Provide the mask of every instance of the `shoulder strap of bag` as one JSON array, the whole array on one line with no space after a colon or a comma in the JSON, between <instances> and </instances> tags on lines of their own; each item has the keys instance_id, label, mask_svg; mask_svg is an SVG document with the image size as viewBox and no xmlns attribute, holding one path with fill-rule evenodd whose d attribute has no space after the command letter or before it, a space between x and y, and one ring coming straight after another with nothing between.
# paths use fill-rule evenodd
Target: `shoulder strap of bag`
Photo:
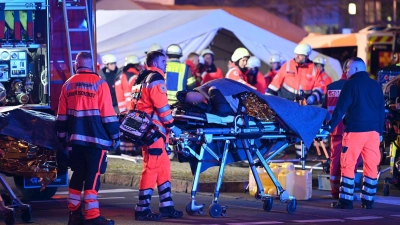
<instances>
[{"instance_id":1,"label":"shoulder strap of bag","mask_svg":"<svg viewBox=\"0 0 400 225\"><path fill-rule=\"evenodd\" d=\"M134 98L136 101L134 105L133 111L134 110L136 110L136 106L139 99L141 98L142 94L142 89L143 85L147 80L150 75L154 74L155 73L151 73L149 74L141 81L140 85L139 94L135 95L135 98ZM151 118L153 118L155 111L154 109L151 114Z\"/></svg>"}]
</instances>

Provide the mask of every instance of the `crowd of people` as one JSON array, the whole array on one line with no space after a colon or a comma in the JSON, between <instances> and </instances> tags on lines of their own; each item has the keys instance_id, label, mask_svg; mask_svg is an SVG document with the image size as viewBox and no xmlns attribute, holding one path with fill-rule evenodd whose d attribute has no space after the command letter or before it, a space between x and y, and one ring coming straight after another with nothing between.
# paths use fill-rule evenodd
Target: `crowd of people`
<instances>
[{"instance_id":1,"label":"crowd of people","mask_svg":"<svg viewBox=\"0 0 400 225\"><path fill-rule=\"evenodd\" d=\"M271 69L265 76L260 71L261 61L242 46L234 51L228 64L229 70L225 76L214 63L215 55L211 49L205 49L199 53L190 53L185 62L180 62L183 55L181 47L174 43L164 51L160 45L154 43L146 54L146 63L141 63L136 55L127 56L123 69L117 67L116 57L110 54L104 55L102 59L104 67L99 70L99 76L93 72L91 55L87 53L79 53L76 59L75 68L76 74L64 84L57 116L57 131L61 143L72 146L71 168L74 172L70 184L68 206L70 212L69 225L80 224L113 225L115 221L101 217L97 197L99 186L99 174L104 173L107 162L105 152L119 148L123 154L132 154L135 150L135 144L130 140L120 137L119 122L116 115L134 108L150 115L160 134L159 138L140 149L143 156L143 168L139 188L139 201L135 208L135 220L159 220L163 218L178 218L183 216L183 212L175 209L171 191L170 163L166 149L170 133L178 136L183 132L174 125L170 106L176 102L178 92L195 88L213 80L225 78L234 80L263 94L279 96L286 99L308 105L323 105L333 116L328 133L332 133L331 148L332 165L331 170L332 198L340 200L331 207L351 210L354 190L354 174L355 166L361 154L367 169L364 175L364 187L361 195L363 207L370 209L376 192L378 157L383 125L383 95L377 82L369 78L364 61L355 57L345 63L342 79L332 83L332 78L323 70L327 60L319 57L311 61L309 57L312 50L309 44L299 44L294 50L294 58L283 63L280 55L272 55L269 62ZM157 186L160 202L159 213L155 213L149 208L154 187ZM82 214L80 195L84 189L85 216ZM341 122L346 114L346 124ZM76 93L91 93L82 95Z\"/></svg>"}]
</instances>

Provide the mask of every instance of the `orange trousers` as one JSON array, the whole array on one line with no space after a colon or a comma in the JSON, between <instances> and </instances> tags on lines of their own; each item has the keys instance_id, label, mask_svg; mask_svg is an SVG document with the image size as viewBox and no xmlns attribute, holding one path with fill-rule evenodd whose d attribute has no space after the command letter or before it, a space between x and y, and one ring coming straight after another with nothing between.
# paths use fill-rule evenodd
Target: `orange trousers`
<instances>
[{"instance_id":1,"label":"orange trousers","mask_svg":"<svg viewBox=\"0 0 400 225\"><path fill-rule=\"evenodd\" d=\"M363 170L364 172L364 176L374 179L376 179L378 174L378 166L381 158L379 146L380 144L380 140L379 133L375 131L368 132L349 132L344 133L342 143L342 153L340 158L341 168L341 175L350 178L354 179L355 173L355 166L360 155L361 154L364 164Z\"/></svg>"},{"instance_id":2,"label":"orange trousers","mask_svg":"<svg viewBox=\"0 0 400 225\"><path fill-rule=\"evenodd\" d=\"M143 159L143 166L142 175L140 181L140 190L150 189L154 189L155 185L159 186L170 180L170 160L166 151L166 144L163 138L159 138L156 142L149 146L142 147ZM168 140L168 134L165 140Z\"/></svg>"},{"instance_id":3,"label":"orange trousers","mask_svg":"<svg viewBox=\"0 0 400 225\"><path fill-rule=\"evenodd\" d=\"M332 197L336 199L339 198L339 190L341 178L341 166L340 161L341 157L342 143L343 135L331 135L330 140L330 172L330 179L331 191ZM355 163L355 168L354 172L356 173L358 166L361 162L362 159L361 154L358 158L356 165Z\"/></svg>"}]
</instances>

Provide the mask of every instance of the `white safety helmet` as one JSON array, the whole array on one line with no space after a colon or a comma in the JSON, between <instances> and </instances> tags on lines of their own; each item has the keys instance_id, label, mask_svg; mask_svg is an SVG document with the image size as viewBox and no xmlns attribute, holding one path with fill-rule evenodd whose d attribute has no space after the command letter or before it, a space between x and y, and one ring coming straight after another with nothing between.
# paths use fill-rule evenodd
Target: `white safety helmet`
<instances>
[{"instance_id":1,"label":"white safety helmet","mask_svg":"<svg viewBox=\"0 0 400 225\"><path fill-rule=\"evenodd\" d=\"M182 56L182 50L180 46L176 44L174 44L170 45L167 49L166 54L169 55L175 55Z\"/></svg>"},{"instance_id":2,"label":"white safety helmet","mask_svg":"<svg viewBox=\"0 0 400 225\"><path fill-rule=\"evenodd\" d=\"M269 58L269 63L281 63L281 56L278 54L272 54Z\"/></svg>"},{"instance_id":3,"label":"white safety helmet","mask_svg":"<svg viewBox=\"0 0 400 225\"><path fill-rule=\"evenodd\" d=\"M256 58L258 57L253 56L249 58L246 65L247 68L255 68L255 67L259 68L261 66L261 62L260 59Z\"/></svg>"},{"instance_id":4,"label":"white safety helmet","mask_svg":"<svg viewBox=\"0 0 400 225\"><path fill-rule=\"evenodd\" d=\"M107 54L103 56L102 58L102 62L105 66L106 65L110 63L116 63L116 61L117 61L115 56L111 54Z\"/></svg>"},{"instance_id":5,"label":"white safety helmet","mask_svg":"<svg viewBox=\"0 0 400 225\"><path fill-rule=\"evenodd\" d=\"M239 60L244 57L250 57L250 53L249 52L246 48L240 47L236 49L231 57L231 61L233 62L237 62Z\"/></svg>"},{"instance_id":6,"label":"white safety helmet","mask_svg":"<svg viewBox=\"0 0 400 225\"><path fill-rule=\"evenodd\" d=\"M129 55L131 56L127 56L125 59L125 66L129 64L139 64L139 60L138 56L134 55Z\"/></svg>"},{"instance_id":7,"label":"white safety helmet","mask_svg":"<svg viewBox=\"0 0 400 225\"><path fill-rule=\"evenodd\" d=\"M327 60L326 59L321 57L318 57L314 59L313 62L319 64L325 65Z\"/></svg>"},{"instance_id":8,"label":"white safety helmet","mask_svg":"<svg viewBox=\"0 0 400 225\"><path fill-rule=\"evenodd\" d=\"M200 55L203 56L207 54L210 54L214 56L214 52L212 50L208 49L205 49L201 51Z\"/></svg>"},{"instance_id":9,"label":"white safety helmet","mask_svg":"<svg viewBox=\"0 0 400 225\"><path fill-rule=\"evenodd\" d=\"M294 52L294 53L300 55L304 55L309 56L311 53L312 49L310 45L306 44L299 44L295 47Z\"/></svg>"},{"instance_id":10,"label":"white safety helmet","mask_svg":"<svg viewBox=\"0 0 400 225\"><path fill-rule=\"evenodd\" d=\"M163 47L162 49L161 45L154 43L156 44L152 44L150 47L148 52L157 51L163 51Z\"/></svg>"}]
</instances>

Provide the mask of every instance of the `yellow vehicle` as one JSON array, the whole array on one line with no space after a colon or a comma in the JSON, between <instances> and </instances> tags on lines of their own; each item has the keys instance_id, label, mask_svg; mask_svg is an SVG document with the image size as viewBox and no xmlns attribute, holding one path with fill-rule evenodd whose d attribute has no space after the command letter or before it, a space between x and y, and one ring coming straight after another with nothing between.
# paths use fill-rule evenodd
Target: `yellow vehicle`
<instances>
[{"instance_id":1,"label":"yellow vehicle","mask_svg":"<svg viewBox=\"0 0 400 225\"><path fill-rule=\"evenodd\" d=\"M393 45L395 40L395 32L400 30L400 28L393 27L393 28L371 26L359 31L358 33L342 34L320 35L311 33L300 42L310 44L314 50L321 53L339 60L342 65L346 59L353 57L360 57L367 63L367 70L371 75L372 78L377 79L377 73L379 69L390 64L391 64L394 49Z\"/></svg>"}]
</instances>

